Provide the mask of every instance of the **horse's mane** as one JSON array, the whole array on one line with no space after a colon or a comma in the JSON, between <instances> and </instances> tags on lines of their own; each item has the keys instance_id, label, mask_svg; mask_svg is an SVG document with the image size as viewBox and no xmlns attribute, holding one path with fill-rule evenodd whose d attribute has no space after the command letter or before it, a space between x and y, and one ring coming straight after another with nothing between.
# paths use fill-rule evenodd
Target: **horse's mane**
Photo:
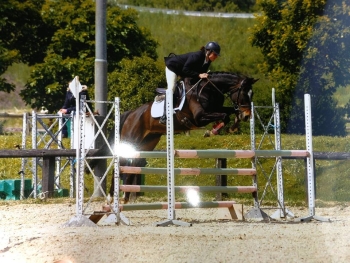
<instances>
[{"instance_id":1,"label":"horse's mane","mask_svg":"<svg viewBox=\"0 0 350 263\"><path fill-rule=\"evenodd\" d=\"M220 82L224 82L231 85L235 85L243 80L248 78L248 77L242 74L230 72L221 72L217 71L219 72L209 72L208 75L209 75L208 79L214 81L216 80Z\"/></svg>"},{"instance_id":2,"label":"horse's mane","mask_svg":"<svg viewBox=\"0 0 350 263\"><path fill-rule=\"evenodd\" d=\"M230 75L230 76L239 78L244 79L248 77L244 75L243 74L231 72L220 71L216 71L214 72L210 72L208 73L209 77L217 77L219 75Z\"/></svg>"}]
</instances>

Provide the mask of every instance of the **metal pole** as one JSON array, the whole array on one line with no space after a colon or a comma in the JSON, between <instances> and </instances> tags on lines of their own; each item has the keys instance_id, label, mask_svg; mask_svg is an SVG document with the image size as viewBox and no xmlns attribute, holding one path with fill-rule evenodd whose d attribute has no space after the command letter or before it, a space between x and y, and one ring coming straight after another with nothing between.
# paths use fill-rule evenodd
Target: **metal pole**
<instances>
[{"instance_id":1,"label":"metal pole","mask_svg":"<svg viewBox=\"0 0 350 263\"><path fill-rule=\"evenodd\" d=\"M37 149L37 116L34 110L32 112L32 149ZM33 180L32 185L33 183L33 196L36 200L37 196L37 159L35 156L32 160L32 171L33 175L32 176Z\"/></svg>"},{"instance_id":2,"label":"metal pole","mask_svg":"<svg viewBox=\"0 0 350 263\"><path fill-rule=\"evenodd\" d=\"M97 101L107 101L107 53L106 22L107 0L97 0L96 3L96 13L95 22L96 26L95 39L95 99ZM101 160L94 170L96 177L100 179L103 175L107 168L106 160ZM103 103L96 103L95 110L99 111L100 116L106 116L107 112L107 104ZM94 196L104 196L100 190L97 186L99 182L95 182L94 187ZM106 190L106 179L101 184L102 189ZM104 127L104 133L106 130Z\"/></svg>"},{"instance_id":3,"label":"metal pole","mask_svg":"<svg viewBox=\"0 0 350 263\"><path fill-rule=\"evenodd\" d=\"M25 168L26 160L27 159L23 158L21 160L21 179L20 200L26 199L25 198L24 192L25 188L25 174L24 172ZM23 114L22 133L22 145L21 149L25 149L26 147L26 141L27 129L27 125L28 119L27 121L28 116L27 113L25 113Z\"/></svg>"},{"instance_id":4,"label":"metal pole","mask_svg":"<svg viewBox=\"0 0 350 263\"><path fill-rule=\"evenodd\" d=\"M309 153L309 157L307 157L307 171L308 193L308 198L309 216L314 216L315 214L315 191L314 184L315 186L314 177L314 165L312 138L312 126L311 103L311 99L310 94L304 94L304 99L305 117L305 121L306 143L306 148Z\"/></svg>"},{"instance_id":5,"label":"metal pole","mask_svg":"<svg viewBox=\"0 0 350 263\"><path fill-rule=\"evenodd\" d=\"M95 40L95 93L95 100L100 101L107 101L107 48L106 41L106 20L107 0L97 0L96 3L96 14L95 21L96 25ZM96 104L96 110L98 110L101 116L106 116L107 112L107 105L103 103Z\"/></svg>"}]
</instances>

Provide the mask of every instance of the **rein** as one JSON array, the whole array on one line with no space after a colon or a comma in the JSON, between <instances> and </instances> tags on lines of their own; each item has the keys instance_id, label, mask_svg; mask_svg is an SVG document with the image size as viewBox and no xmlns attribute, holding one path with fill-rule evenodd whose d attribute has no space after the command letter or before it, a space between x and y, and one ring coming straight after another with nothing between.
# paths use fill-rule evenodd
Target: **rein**
<instances>
[{"instance_id":1,"label":"rein","mask_svg":"<svg viewBox=\"0 0 350 263\"><path fill-rule=\"evenodd\" d=\"M239 101L240 94L242 89L241 88L245 79L244 79L238 84L240 85L236 88L230 90L226 93L230 92L230 94L234 93L234 92L238 91L238 94L236 102L233 102L231 98L230 98L232 103L234 104L234 107L236 111L239 111L242 105L239 105L238 101ZM205 86L209 83L222 95L225 97L226 94L225 94L220 90L219 89L210 79L207 79L207 83L204 84L201 88L197 96L197 101L199 101L199 96L200 98L201 93ZM195 84L197 85L200 83L198 82Z\"/></svg>"}]
</instances>

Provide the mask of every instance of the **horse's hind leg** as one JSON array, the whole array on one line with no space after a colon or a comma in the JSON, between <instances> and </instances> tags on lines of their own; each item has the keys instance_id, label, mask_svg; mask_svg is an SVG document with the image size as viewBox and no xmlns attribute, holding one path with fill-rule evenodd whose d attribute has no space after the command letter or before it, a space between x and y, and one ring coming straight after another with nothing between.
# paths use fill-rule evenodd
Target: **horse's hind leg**
<instances>
[{"instance_id":1,"label":"horse's hind leg","mask_svg":"<svg viewBox=\"0 0 350 263\"><path fill-rule=\"evenodd\" d=\"M112 198L114 195L114 176L112 176L111 184L109 193Z\"/></svg>"},{"instance_id":2,"label":"horse's hind leg","mask_svg":"<svg viewBox=\"0 0 350 263\"><path fill-rule=\"evenodd\" d=\"M114 186L114 177L112 177L110 189L109 194L109 195L112 199L114 196L115 187ZM130 193L124 192L124 195L122 200L125 204L126 203L128 202L130 197ZM124 185L125 184L130 184L126 182L128 181L126 181L129 176L128 174L121 174L121 179Z\"/></svg>"},{"instance_id":3,"label":"horse's hind leg","mask_svg":"<svg viewBox=\"0 0 350 263\"><path fill-rule=\"evenodd\" d=\"M141 176L140 174L125 174L126 178L125 176L124 184L129 185L133 185L138 184L138 179L142 177ZM139 159L134 159L133 164L133 166L140 167L145 167L147 163L146 159L144 158L137 158ZM125 192L124 199L124 203L126 203L130 201L130 192ZM138 193L135 193L135 199L138 195Z\"/></svg>"},{"instance_id":4,"label":"horse's hind leg","mask_svg":"<svg viewBox=\"0 0 350 263\"><path fill-rule=\"evenodd\" d=\"M132 185L134 181L136 175L134 174L127 174L125 182L126 185ZM128 203L130 199L130 192L124 192L124 204Z\"/></svg>"}]
</instances>

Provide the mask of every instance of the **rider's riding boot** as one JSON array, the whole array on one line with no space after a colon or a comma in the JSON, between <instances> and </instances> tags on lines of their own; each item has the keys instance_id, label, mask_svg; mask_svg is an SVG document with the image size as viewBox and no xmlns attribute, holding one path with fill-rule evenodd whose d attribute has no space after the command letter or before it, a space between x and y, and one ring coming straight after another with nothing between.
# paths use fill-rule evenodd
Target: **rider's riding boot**
<instances>
[{"instance_id":1,"label":"rider's riding boot","mask_svg":"<svg viewBox=\"0 0 350 263\"><path fill-rule=\"evenodd\" d=\"M166 101L167 97L165 97L164 102L164 112L163 116L160 117L159 123L165 125L166 123L167 118L166 117Z\"/></svg>"},{"instance_id":2,"label":"rider's riding boot","mask_svg":"<svg viewBox=\"0 0 350 263\"><path fill-rule=\"evenodd\" d=\"M164 124L165 125L167 120L166 115L165 113L164 115L160 117L159 122L160 124Z\"/></svg>"}]
</instances>

